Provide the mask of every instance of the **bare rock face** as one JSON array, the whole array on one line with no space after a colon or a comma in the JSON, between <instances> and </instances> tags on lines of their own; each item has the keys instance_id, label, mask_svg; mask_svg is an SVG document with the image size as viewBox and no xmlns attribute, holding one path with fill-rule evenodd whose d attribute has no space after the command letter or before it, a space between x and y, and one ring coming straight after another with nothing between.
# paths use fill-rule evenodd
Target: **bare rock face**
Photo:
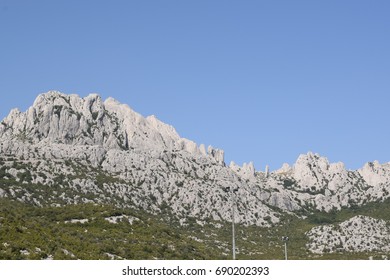
<instances>
[{"instance_id":1,"label":"bare rock face","mask_svg":"<svg viewBox=\"0 0 390 280\"><path fill-rule=\"evenodd\" d=\"M229 166L230 168L231 169L238 174L243 178L250 180L254 180L255 178L255 170L253 162L248 163L244 163L242 167L238 166L235 162L232 161Z\"/></svg>"},{"instance_id":2,"label":"bare rock face","mask_svg":"<svg viewBox=\"0 0 390 280\"><path fill-rule=\"evenodd\" d=\"M295 179L303 189L306 189L314 187L313 190L317 190L324 185L329 167L329 163L326 159L321 157L317 154L308 153L307 155L300 155L294 166L293 171L293 175Z\"/></svg>"},{"instance_id":3,"label":"bare rock face","mask_svg":"<svg viewBox=\"0 0 390 280\"><path fill-rule=\"evenodd\" d=\"M376 187L383 185L383 186L387 184L390 180L390 163L387 163L382 165L377 161L373 161L375 162L370 162L365 164L362 168L358 170L359 173L367 183L367 184L371 186Z\"/></svg>"},{"instance_id":4,"label":"bare rock face","mask_svg":"<svg viewBox=\"0 0 390 280\"><path fill-rule=\"evenodd\" d=\"M224 165L224 151L222 150L216 149L211 146L209 146L208 149L208 155L214 159L217 163Z\"/></svg>"},{"instance_id":5,"label":"bare rock face","mask_svg":"<svg viewBox=\"0 0 390 280\"><path fill-rule=\"evenodd\" d=\"M144 118L129 107L110 98L103 102L98 94L91 94L84 98L74 95L68 95L53 91L39 95L35 101L33 106L29 108L27 112L22 113L15 108L10 114L0 125L0 137L5 141L21 140L22 143L37 144L63 144L73 146L100 146L106 151L113 149L128 150L132 148L157 151L170 150L182 150L194 155L205 156L204 151L193 142L180 137L172 126L163 123L154 116ZM209 156L218 162L223 163L223 151L209 148ZM4 148L12 149L15 145L3 144Z\"/></svg>"},{"instance_id":6,"label":"bare rock face","mask_svg":"<svg viewBox=\"0 0 390 280\"><path fill-rule=\"evenodd\" d=\"M339 188L345 185L347 178L347 171L346 171L343 163L336 163L330 164L328 160L324 157L322 157L318 154L309 153L305 155L300 155L293 168L293 175L294 179L298 182L302 190L321 191L325 187L332 191L335 191Z\"/></svg>"},{"instance_id":7,"label":"bare rock face","mask_svg":"<svg viewBox=\"0 0 390 280\"><path fill-rule=\"evenodd\" d=\"M268 174L269 173L256 172L257 184L263 186L264 193L262 195L269 204L276 207L290 211L294 211L309 206L319 210L328 212L335 209L339 210L343 207L359 206L369 202L382 201L390 197L390 164L380 164L377 162L367 164L361 169L357 171L346 170L344 164L340 162L336 163L329 163L328 159L319 155L309 152L308 154L300 155L295 164L291 168L288 164L284 164L282 168ZM235 165L231 165L232 170L239 171L242 170Z\"/></svg>"},{"instance_id":8,"label":"bare rock face","mask_svg":"<svg viewBox=\"0 0 390 280\"><path fill-rule=\"evenodd\" d=\"M324 157L311 153L300 156L292 167L286 164L279 170L272 172L256 171L252 162L241 167L232 162L228 168L224 161L224 150L198 145L193 141L180 137L173 127L160 121L154 116L145 117L135 112L128 106L110 98L104 101L95 93L83 98L75 94L69 95L52 91L38 96L33 105L25 113L15 109L0 123L0 162L10 158L30 165L30 170L26 170L26 175L19 174L10 161L4 164L2 173L13 178L28 178L33 183L70 189L80 197L80 193L87 196L78 200L64 192L61 196L56 197L57 203L82 203L93 198L95 202L113 201L122 207L134 205L156 214L165 205L178 217L192 216L204 219L231 220L230 197L224 190L228 187L238 188L236 195L236 207L245 211L236 211L236 221L248 225L270 226L278 221L283 212L313 209L328 211L383 200L390 197L390 164L369 163L357 171L346 170L343 163L331 163ZM46 203L53 204L17 186L6 189L0 186L0 196L16 197L18 193L23 193L21 200L41 205ZM86 169L87 175L78 178L81 169ZM100 181L96 179L106 176L112 179ZM70 178L65 184L63 178Z\"/></svg>"},{"instance_id":9,"label":"bare rock face","mask_svg":"<svg viewBox=\"0 0 390 280\"><path fill-rule=\"evenodd\" d=\"M266 205L251 197L252 188L247 184L240 182L241 178L224 164L224 151L208 146L207 153L204 145L199 146L193 141L180 137L173 127L162 122L154 116L144 117L134 111L128 106L110 98L104 101L95 93L83 98L76 95L67 95L56 91L52 91L38 96L32 107L23 113L15 109L0 123L0 157L10 156L32 166L28 176L33 178L32 182L52 186L53 196L50 200L60 204L90 202L91 198L98 203L110 201L122 207L133 205L157 214L162 206L167 205L172 212L179 217L211 218L217 220L230 220L231 216L229 200L230 196L223 191L226 187L239 186L237 197L237 208L248 209L246 213L237 213L235 219L241 223L268 226L279 221L278 214ZM39 205L50 203L22 188L4 190L0 187L1 196L15 197L19 194L21 200ZM59 183L62 188L71 190L58 196L54 193ZM18 174L12 175L12 165L9 161L4 172L18 178ZM101 182L96 177L102 177L101 172L112 179ZM254 178L253 165L249 165L248 170ZM83 175L79 179L80 169L85 169Z\"/></svg>"}]
</instances>

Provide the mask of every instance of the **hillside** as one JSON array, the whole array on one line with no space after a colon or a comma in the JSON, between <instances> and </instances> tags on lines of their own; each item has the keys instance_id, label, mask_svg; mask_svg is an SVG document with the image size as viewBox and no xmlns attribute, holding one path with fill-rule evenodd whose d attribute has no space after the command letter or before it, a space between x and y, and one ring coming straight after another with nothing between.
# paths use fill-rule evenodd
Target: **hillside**
<instances>
[{"instance_id":1,"label":"hillside","mask_svg":"<svg viewBox=\"0 0 390 280\"><path fill-rule=\"evenodd\" d=\"M239 166L234 163L224 164L224 151L181 138L172 126L163 123L154 116L144 117L112 98L103 101L96 93L84 98L52 91L38 96L33 105L25 113L15 109L0 123L0 258L10 259L25 258L72 258L89 259L100 258L129 259L178 258L215 259L229 258L231 210L231 193L225 192L226 188L238 188L235 198L238 257L263 259L283 257L281 236L290 235L291 257L299 259L316 258L367 258L371 256L383 258L388 254L390 244L386 234L378 234L388 229L390 218L380 213L387 208L390 195L390 164L368 163L356 171L346 170L342 163L329 163L327 159L312 153L300 155L293 167L286 165L274 172L255 171L252 163ZM44 244L41 236L47 236L51 242ZM85 247L77 246L82 239ZM163 248L157 249L157 242Z\"/></svg>"}]
</instances>

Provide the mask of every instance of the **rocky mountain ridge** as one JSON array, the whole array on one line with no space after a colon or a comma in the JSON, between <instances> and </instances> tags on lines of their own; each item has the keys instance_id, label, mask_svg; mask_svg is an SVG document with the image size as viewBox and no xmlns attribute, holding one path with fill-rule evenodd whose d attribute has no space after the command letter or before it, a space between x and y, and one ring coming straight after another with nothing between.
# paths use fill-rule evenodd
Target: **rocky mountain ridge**
<instances>
[{"instance_id":1,"label":"rocky mountain ridge","mask_svg":"<svg viewBox=\"0 0 390 280\"><path fill-rule=\"evenodd\" d=\"M224 191L227 187L238 187L236 198L236 222L249 225L269 226L279 221L284 212L309 213L314 210L326 211L361 205L371 202L384 200L390 197L390 164L368 163L356 171L346 170L342 163L329 163L327 159L312 153L301 155L293 166L284 165L280 170L268 173L255 170L252 162L241 167L232 162L228 167L224 161L224 151L209 146L207 150L204 145L198 145L192 141L180 137L173 127L160 121L154 116L144 117L111 98L104 101L95 93L84 98L52 91L38 96L32 107L23 113L15 108L0 124L0 150L2 177L8 182L6 186L0 186L0 196L13 198L39 205L110 201L122 207L139 207L152 213L160 213L162 208L167 208L185 223L186 217L194 217L198 219L231 220L231 215L229 199L231 194ZM42 196L43 188L48 195Z\"/></svg>"},{"instance_id":2,"label":"rocky mountain ridge","mask_svg":"<svg viewBox=\"0 0 390 280\"><path fill-rule=\"evenodd\" d=\"M207 153L203 144L199 148L194 142L180 137L172 126L167 125L158 120L155 116L143 117L126 105L121 104L112 98L108 98L104 103L98 94L91 94L83 99L74 94L67 95L54 91L39 95L32 106L24 114L17 109L12 110L0 125L0 133L5 142L2 146L4 151L7 151L7 140L16 138L30 144L63 144L73 146L94 146L101 147L106 151L114 149L125 150L140 148L149 149L153 152L160 152L164 150L177 150L186 151L194 155L201 156L209 155L221 163L223 162L223 152L209 147ZM95 165L99 162L90 162Z\"/></svg>"}]
</instances>

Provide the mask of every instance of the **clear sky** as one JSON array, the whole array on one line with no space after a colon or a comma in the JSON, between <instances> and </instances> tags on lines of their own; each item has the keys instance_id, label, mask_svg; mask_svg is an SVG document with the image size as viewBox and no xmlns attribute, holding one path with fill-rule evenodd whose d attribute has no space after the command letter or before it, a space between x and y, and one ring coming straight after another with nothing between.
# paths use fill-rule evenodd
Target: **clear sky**
<instances>
[{"instance_id":1,"label":"clear sky","mask_svg":"<svg viewBox=\"0 0 390 280\"><path fill-rule=\"evenodd\" d=\"M84 96L96 91L104 98L111 96L145 116L153 114L163 121L174 126L180 135L196 142L224 149L227 163L233 160L238 163L253 161L257 169L263 169L267 163L273 171L286 162L292 164L301 153L316 152L327 157L331 162L344 161L347 168L358 169L367 161L378 160L383 163L390 161L390 1L372 0L281 1L275 0L163 0L90 1L58 0L0 0L0 119L4 118L12 108L27 109L38 94L52 89Z\"/></svg>"}]
</instances>

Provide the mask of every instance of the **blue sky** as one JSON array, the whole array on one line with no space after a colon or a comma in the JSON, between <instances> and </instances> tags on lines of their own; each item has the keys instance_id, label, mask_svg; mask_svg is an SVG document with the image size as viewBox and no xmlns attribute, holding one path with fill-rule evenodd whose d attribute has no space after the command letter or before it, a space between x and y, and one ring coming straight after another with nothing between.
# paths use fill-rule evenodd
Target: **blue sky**
<instances>
[{"instance_id":1,"label":"blue sky","mask_svg":"<svg viewBox=\"0 0 390 280\"><path fill-rule=\"evenodd\" d=\"M100 93L103 98L113 97L145 116L154 114L161 120L174 126L182 137L224 149L227 163L233 160L238 163L253 161L257 169L263 169L267 163L271 169L278 169L283 162L294 163L299 154L310 151L320 153L332 162L343 161L350 170L359 168L368 161L390 162L390 109L390 1L333 0L317 1L242 0L238 1L171 0L85 1L0 0L0 116L2 120L14 106L26 111L38 94L52 89L84 96L92 92Z\"/></svg>"}]
</instances>

